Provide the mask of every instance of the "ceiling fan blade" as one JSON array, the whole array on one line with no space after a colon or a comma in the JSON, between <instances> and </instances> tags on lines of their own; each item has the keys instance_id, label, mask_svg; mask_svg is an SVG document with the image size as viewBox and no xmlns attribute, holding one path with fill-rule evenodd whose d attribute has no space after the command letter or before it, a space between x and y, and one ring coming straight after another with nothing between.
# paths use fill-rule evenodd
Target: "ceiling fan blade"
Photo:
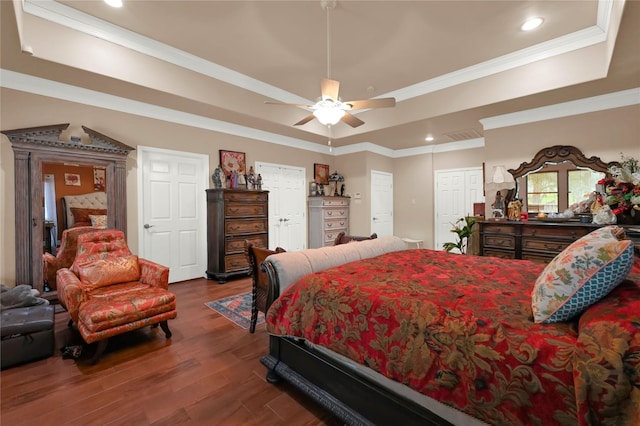
<instances>
[{"instance_id":1,"label":"ceiling fan blade","mask_svg":"<svg viewBox=\"0 0 640 426\"><path fill-rule=\"evenodd\" d=\"M293 106L305 108L309 108L313 107L313 105L305 104L285 103L276 101L264 101L265 104L279 105L284 106Z\"/></svg>"},{"instance_id":2,"label":"ceiling fan blade","mask_svg":"<svg viewBox=\"0 0 640 426\"><path fill-rule=\"evenodd\" d=\"M336 80L322 79L321 84L321 89L322 99L324 100L328 98L335 100L339 99L338 98L340 82Z\"/></svg>"},{"instance_id":3,"label":"ceiling fan blade","mask_svg":"<svg viewBox=\"0 0 640 426\"><path fill-rule=\"evenodd\" d=\"M310 114L298 122L293 125L296 126L303 125L314 119L316 117L312 114Z\"/></svg>"},{"instance_id":4,"label":"ceiling fan blade","mask_svg":"<svg viewBox=\"0 0 640 426\"><path fill-rule=\"evenodd\" d=\"M342 117L341 121L345 122L345 123L354 128L359 127L359 126L364 124L364 122L358 118L354 116L348 112L345 112L345 115Z\"/></svg>"},{"instance_id":5,"label":"ceiling fan blade","mask_svg":"<svg viewBox=\"0 0 640 426\"><path fill-rule=\"evenodd\" d=\"M366 109L377 108L394 107L396 103L396 99L392 97L390 98L383 98L364 100L348 101L343 103L350 105L352 109Z\"/></svg>"}]
</instances>

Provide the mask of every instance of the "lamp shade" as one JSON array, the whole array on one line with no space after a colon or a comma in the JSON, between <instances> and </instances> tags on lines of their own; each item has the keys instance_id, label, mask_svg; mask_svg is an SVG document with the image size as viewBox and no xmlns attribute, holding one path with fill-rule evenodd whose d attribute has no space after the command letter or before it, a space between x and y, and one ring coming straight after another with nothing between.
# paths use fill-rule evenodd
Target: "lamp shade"
<instances>
[{"instance_id":1,"label":"lamp shade","mask_svg":"<svg viewBox=\"0 0 640 426\"><path fill-rule=\"evenodd\" d=\"M485 191L496 191L504 189L511 189L515 188L515 181L512 174L508 172L504 166L501 165L493 167L491 172L488 177L489 178L485 185Z\"/></svg>"}]
</instances>

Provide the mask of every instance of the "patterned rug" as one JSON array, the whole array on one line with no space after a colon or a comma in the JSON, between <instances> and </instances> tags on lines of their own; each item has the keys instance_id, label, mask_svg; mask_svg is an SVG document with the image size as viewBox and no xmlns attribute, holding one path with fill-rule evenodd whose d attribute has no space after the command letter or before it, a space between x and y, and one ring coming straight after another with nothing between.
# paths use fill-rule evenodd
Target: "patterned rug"
<instances>
[{"instance_id":1,"label":"patterned rug","mask_svg":"<svg viewBox=\"0 0 640 426\"><path fill-rule=\"evenodd\" d=\"M249 329L251 314L251 301L252 299L251 292L247 292L214 301L205 303L206 306L212 309L241 327L245 329ZM264 314L258 311L258 315L256 325L264 324Z\"/></svg>"}]
</instances>

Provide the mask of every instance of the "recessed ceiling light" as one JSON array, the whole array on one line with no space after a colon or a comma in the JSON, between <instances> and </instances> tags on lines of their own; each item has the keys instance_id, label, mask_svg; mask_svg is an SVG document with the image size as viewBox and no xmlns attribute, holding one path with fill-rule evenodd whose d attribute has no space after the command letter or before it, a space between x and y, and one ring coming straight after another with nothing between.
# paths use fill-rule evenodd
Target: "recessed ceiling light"
<instances>
[{"instance_id":1,"label":"recessed ceiling light","mask_svg":"<svg viewBox=\"0 0 640 426\"><path fill-rule=\"evenodd\" d=\"M122 0L104 0L106 4L110 6L115 8L119 8L123 6Z\"/></svg>"},{"instance_id":2,"label":"recessed ceiling light","mask_svg":"<svg viewBox=\"0 0 640 426\"><path fill-rule=\"evenodd\" d=\"M434 137L430 135L428 135L425 139L425 141L430 142L434 140Z\"/></svg>"},{"instance_id":3,"label":"recessed ceiling light","mask_svg":"<svg viewBox=\"0 0 640 426\"><path fill-rule=\"evenodd\" d=\"M522 24L521 29L521 30L526 31L530 31L536 28L537 28L543 23L544 19L539 17L537 17L529 19Z\"/></svg>"}]
</instances>

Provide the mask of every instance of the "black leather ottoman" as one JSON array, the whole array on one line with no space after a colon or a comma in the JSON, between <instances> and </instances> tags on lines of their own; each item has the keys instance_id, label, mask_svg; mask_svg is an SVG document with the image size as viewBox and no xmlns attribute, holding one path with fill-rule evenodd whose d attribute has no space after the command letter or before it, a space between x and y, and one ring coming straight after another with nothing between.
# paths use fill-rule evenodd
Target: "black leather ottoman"
<instances>
[{"instance_id":1,"label":"black leather ottoman","mask_svg":"<svg viewBox=\"0 0 640 426\"><path fill-rule=\"evenodd\" d=\"M3 311L0 325L1 334L0 353L1 366L2 369L34 360L51 356L54 350L54 306L49 305L9 309Z\"/></svg>"}]
</instances>

